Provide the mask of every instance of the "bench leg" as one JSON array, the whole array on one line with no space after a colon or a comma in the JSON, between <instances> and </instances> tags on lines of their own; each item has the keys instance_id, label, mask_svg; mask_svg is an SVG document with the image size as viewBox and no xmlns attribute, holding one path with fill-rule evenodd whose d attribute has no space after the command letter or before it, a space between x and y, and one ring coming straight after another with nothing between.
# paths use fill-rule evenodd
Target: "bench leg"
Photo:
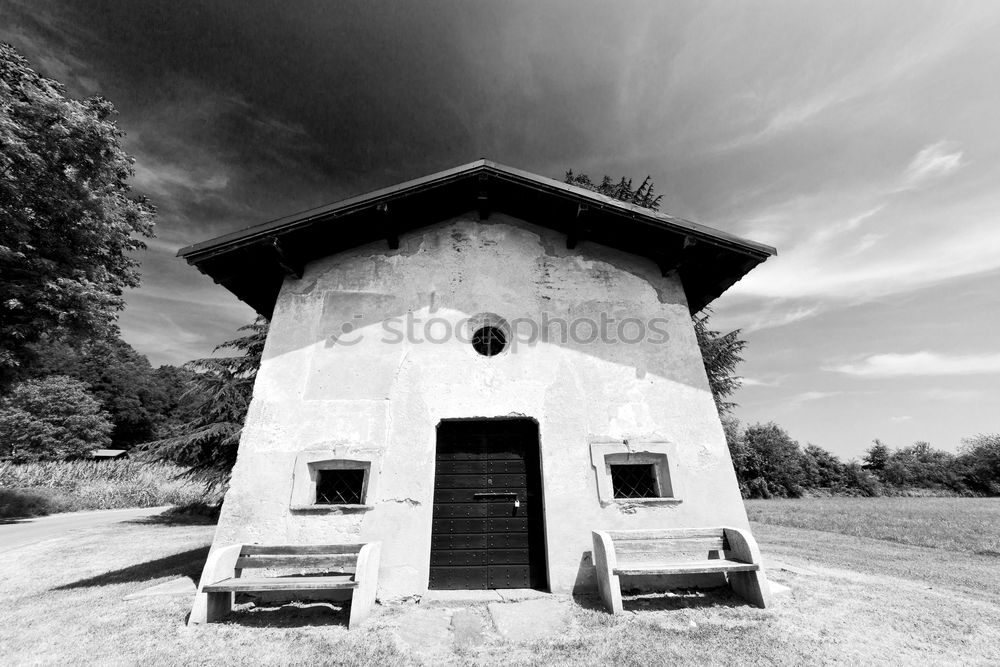
<instances>
[{"instance_id":1,"label":"bench leg","mask_svg":"<svg viewBox=\"0 0 1000 667\"><path fill-rule=\"evenodd\" d=\"M202 590L204 586L229 578L236 576L235 566L242 550L242 543L219 548L210 553L203 570L196 596L188 622L188 626L215 621L231 611L234 597L232 593L206 593Z\"/></svg>"},{"instance_id":2,"label":"bench leg","mask_svg":"<svg viewBox=\"0 0 1000 667\"><path fill-rule=\"evenodd\" d=\"M376 598L380 560L381 542L371 542L366 544L359 551L355 576L358 586L352 594L348 628L352 629L359 626L365 622L373 610Z\"/></svg>"},{"instance_id":3,"label":"bench leg","mask_svg":"<svg viewBox=\"0 0 1000 667\"><path fill-rule=\"evenodd\" d=\"M223 592L219 593L207 593L206 623L216 622L224 617L232 611L234 600L234 593L230 592Z\"/></svg>"},{"instance_id":4,"label":"bench leg","mask_svg":"<svg viewBox=\"0 0 1000 667\"><path fill-rule=\"evenodd\" d=\"M730 572L728 576L730 585L734 592L749 603L761 608L767 608L770 604L770 596L769 585L763 571L754 571L750 572Z\"/></svg>"},{"instance_id":5,"label":"bench leg","mask_svg":"<svg viewBox=\"0 0 1000 667\"><path fill-rule=\"evenodd\" d=\"M770 589L766 576L762 570L748 572L731 572L728 576L730 585L734 592L747 601L761 608L765 608L771 605ZM725 527L724 531L732 553L738 560L749 563L761 564L761 555L755 540L748 531Z\"/></svg>"},{"instance_id":6,"label":"bench leg","mask_svg":"<svg viewBox=\"0 0 1000 667\"><path fill-rule=\"evenodd\" d=\"M593 557L599 594L607 610L613 614L621 613L623 608L619 576L613 574L613 570L617 563L613 544L609 535L603 531L593 531Z\"/></svg>"}]
</instances>

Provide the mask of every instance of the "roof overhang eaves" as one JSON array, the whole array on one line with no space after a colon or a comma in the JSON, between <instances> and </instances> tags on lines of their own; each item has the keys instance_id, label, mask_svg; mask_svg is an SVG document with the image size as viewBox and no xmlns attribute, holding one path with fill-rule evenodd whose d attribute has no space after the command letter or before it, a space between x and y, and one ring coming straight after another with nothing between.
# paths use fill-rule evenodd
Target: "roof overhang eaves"
<instances>
[{"instance_id":1,"label":"roof overhang eaves","mask_svg":"<svg viewBox=\"0 0 1000 667\"><path fill-rule=\"evenodd\" d=\"M745 239L732 234L681 218L619 200L570 184L543 177L521 170L485 161L485 169L500 178L508 177L512 181L577 200L586 200L588 205L597 207L629 217L635 220L660 227L672 227L676 231L683 231L694 237L756 256L764 258L776 255L778 251L774 247Z\"/></svg>"},{"instance_id":2,"label":"roof overhang eaves","mask_svg":"<svg viewBox=\"0 0 1000 667\"><path fill-rule=\"evenodd\" d=\"M200 258L251 244L262 239L274 236L324 218L338 218L356 210L366 208L435 186L466 177L482 169L486 161L481 159L473 162L402 183L358 195L326 205L255 225L179 249L176 254L192 263Z\"/></svg>"},{"instance_id":3,"label":"roof overhang eaves","mask_svg":"<svg viewBox=\"0 0 1000 667\"><path fill-rule=\"evenodd\" d=\"M659 228L687 234L694 238L762 259L777 254L773 247L747 240L703 225L624 202L572 185L482 159L464 165L281 218L250 227L182 248L176 253L191 264L221 254L321 221L343 217L357 211L375 206L481 173L525 187L573 200Z\"/></svg>"}]
</instances>

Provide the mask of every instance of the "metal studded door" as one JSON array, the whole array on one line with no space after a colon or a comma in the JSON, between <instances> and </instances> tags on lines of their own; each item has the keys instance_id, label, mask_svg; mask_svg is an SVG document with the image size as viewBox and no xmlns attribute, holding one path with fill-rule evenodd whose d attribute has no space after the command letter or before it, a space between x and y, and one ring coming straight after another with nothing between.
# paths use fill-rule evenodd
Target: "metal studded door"
<instances>
[{"instance_id":1,"label":"metal studded door","mask_svg":"<svg viewBox=\"0 0 1000 667\"><path fill-rule=\"evenodd\" d=\"M535 421L524 419L443 421L438 428L429 588L434 589L464 589L547 588L545 564L538 429Z\"/></svg>"}]
</instances>

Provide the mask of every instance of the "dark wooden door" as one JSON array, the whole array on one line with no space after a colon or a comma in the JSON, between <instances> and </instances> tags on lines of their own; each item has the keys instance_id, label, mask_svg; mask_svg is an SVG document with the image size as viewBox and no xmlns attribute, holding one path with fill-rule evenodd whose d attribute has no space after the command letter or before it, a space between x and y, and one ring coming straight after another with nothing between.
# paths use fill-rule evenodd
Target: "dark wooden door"
<instances>
[{"instance_id":1,"label":"dark wooden door","mask_svg":"<svg viewBox=\"0 0 1000 667\"><path fill-rule=\"evenodd\" d=\"M545 562L538 430L535 421L523 419L443 421L438 428L429 588L434 589L462 589L547 588Z\"/></svg>"}]
</instances>

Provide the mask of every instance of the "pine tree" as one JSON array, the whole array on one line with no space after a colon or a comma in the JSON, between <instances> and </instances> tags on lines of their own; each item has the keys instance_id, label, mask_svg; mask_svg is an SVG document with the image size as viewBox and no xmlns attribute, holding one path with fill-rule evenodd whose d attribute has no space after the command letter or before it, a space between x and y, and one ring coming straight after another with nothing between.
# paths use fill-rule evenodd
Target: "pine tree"
<instances>
[{"instance_id":1,"label":"pine tree","mask_svg":"<svg viewBox=\"0 0 1000 667\"><path fill-rule=\"evenodd\" d=\"M259 316L254 322L239 328L243 335L219 345L215 351L223 349L237 350L242 354L223 357L212 357L189 362L185 367L195 373L190 392L202 397L200 404L192 411L194 416L192 420L177 427L174 434L146 445L156 458L175 462L189 467L188 474L200 478L210 485L222 486L228 482L230 472L236 460L240 436L252 395L254 382L261 360L268 329L268 322Z\"/></svg>"}]
</instances>

